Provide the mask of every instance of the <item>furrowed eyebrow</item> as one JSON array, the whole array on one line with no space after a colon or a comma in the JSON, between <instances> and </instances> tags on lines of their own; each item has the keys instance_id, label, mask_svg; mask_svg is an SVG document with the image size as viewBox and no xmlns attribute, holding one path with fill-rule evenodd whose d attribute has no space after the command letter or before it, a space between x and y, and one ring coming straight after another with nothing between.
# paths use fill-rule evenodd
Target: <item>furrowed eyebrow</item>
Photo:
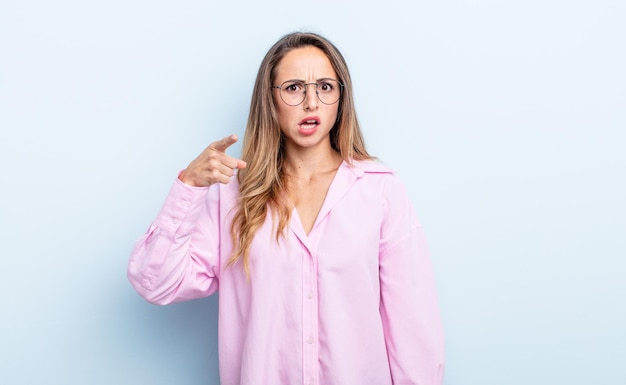
<instances>
[{"instance_id":1,"label":"furrowed eyebrow","mask_svg":"<svg viewBox=\"0 0 626 385\"><path fill-rule=\"evenodd\" d=\"M324 78L319 78L314 82L318 83L327 80L331 80L338 81L338 80L331 77L322 77ZM304 80L298 79L288 79L284 81L281 83L287 82L291 82L308 83Z\"/></svg>"}]
</instances>

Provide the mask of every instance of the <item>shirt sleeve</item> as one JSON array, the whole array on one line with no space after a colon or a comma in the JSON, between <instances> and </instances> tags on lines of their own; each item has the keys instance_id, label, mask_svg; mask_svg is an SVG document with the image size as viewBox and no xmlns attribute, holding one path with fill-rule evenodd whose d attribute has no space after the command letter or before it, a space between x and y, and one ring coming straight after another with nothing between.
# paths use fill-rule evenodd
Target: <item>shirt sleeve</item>
<instances>
[{"instance_id":1,"label":"shirt sleeve","mask_svg":"<svg viewBox=\"0 0 626 385\"><path fill-rule=\"evenodd\" d=\"M199 188L186 185L177 178L170 191L159 213L144 235L136 241L130 257L127 274L129 280L140 296L152 303L162 305L205 297L215 292L218 287L220 227L219 214L219 189L217 185L206 188Z\"/></svg>"},{"instance_id":2,"label":"shirt sleeve","mask_svg":"<svg viewBox=\"0 0 626 385\"><path fill-rule=\"evenodd\" d=\"M385 186L384 202L385 218L381 230L380 264L379 271L381 296L380 309L391 373L394 385L439 385L443 384L444 358L444 343L443 328L437 299L435 283L430 259L422 227L418 222L404 185L397 177L391 176Z\"/></svg>"}]
</instances>

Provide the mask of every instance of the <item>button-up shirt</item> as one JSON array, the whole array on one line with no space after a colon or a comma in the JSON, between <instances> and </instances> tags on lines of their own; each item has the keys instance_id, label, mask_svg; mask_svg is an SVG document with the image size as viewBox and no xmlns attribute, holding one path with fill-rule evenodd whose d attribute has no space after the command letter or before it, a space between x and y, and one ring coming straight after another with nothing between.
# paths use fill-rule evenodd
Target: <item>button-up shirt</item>
<instances>
[{"instance_id":1,"label":"button-up shirt","mask_svg":"<svg viewBox=\"0 0 626 385\"><path fill-rule=\"evenodd\" d=\"M238 185L234 176L229 184L216 184L206 188L188 186L177 179L156 219L135 245L129 262L128 277L138 293L151 303L164 304L204 297L217 291L219 295L218 333L220 378L222 385L441 385L443 376L443 334L431 264L421 226L418 222L404 185L388 167L374 161L355 161L352 166L344 162L338 170L311 231L306 233L294 208L287 230L277 241L271 211L255 235L250 250L250 274L247 278L240 263L225 268L233 250L230 228L237 203Z\"/></svg>"}]
</instances>

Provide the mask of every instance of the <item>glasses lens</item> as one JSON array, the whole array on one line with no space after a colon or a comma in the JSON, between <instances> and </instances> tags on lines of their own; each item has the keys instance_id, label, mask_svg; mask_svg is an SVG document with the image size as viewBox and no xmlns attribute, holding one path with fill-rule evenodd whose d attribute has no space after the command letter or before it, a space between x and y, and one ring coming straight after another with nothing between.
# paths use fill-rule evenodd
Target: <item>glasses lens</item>
<instances>
[{"instance_id":1,"label":"glasses lens","mask_svg":"<svg viewBox=\"0 0 626 385\"><path fill-rule=\"evenodd\" d=\"M286 104L293 106L299 105L304 100L305 94L305 87L303 83L294 81L287 81L282 84L280 88L280 93L281 97Z\"/></svg>"},{"instance_id":2,"label":"glasses lens","mask_svg":"<svg viewBox=\"0 0 626 385\"><path fill-rule=\"evenodd\" d=\"M321 102L325 104L332 104L336 103L339 99L341 94L341 89L339 84L337 81L330 79L320 81L317 85L317 90L318 96Z\"/></svg>"}]
</instances>

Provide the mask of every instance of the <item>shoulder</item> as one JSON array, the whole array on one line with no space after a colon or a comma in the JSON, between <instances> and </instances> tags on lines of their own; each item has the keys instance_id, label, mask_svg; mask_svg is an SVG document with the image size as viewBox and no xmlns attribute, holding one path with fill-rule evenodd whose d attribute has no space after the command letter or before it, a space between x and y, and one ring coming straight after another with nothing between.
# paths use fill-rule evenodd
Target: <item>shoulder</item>
<instances>
[{"instance_id":1,"label":"shoulder","mask_svg":"<svg viewBox=\"0 0 626 385\"><path fill-rule=\"evenodd\" d=\"M394 175L396 174L395 170L381 162L377 160L354 160L347 166L358 176L356 177L361 177L367 174L385 174Z\"/></svg>"},{"instance_id":2,"label":"shoulder","mask_svg":"<svg viewBox=\"0 0 626 385\"><path fill-rule=\"evenodd\" d=\"M347 165L356 177L357 183L368 188L370 192L378 191L385 196L393 195L397 194L406 195L406 186L398 174L395 169L377 160L372 160L358 161L354 160L351 164Z\"/></svg>"},{"instance_id":3,"label":"shoulder","mask_svg":"<svg viewBox=\"0 0 626 385\"><path fill-rule=\"evenodd\" d=\"M377 186L384 193L382 195L399 197L408 195L407 187L404 181L395 169L377 160L367 160L365 161L353 161L353 164L350 166L359 179L368 184Z\"/></svg>"}]
</instances>

